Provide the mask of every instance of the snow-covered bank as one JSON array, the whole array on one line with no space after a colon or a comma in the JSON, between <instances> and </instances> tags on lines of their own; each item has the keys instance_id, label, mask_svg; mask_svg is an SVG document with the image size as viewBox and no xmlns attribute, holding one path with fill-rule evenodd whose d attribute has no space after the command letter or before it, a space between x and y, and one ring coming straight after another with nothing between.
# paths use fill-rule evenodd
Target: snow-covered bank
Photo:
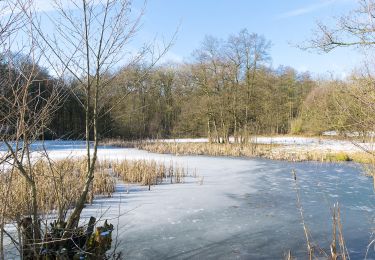
<instances>
[{"instance_id":1,"label":"snow-covered bank","mask_svg":"<svg viewBox=\"0 0 375 260\"><path fill-rule=\"evenodd\" d=\"M327 138L291 136L260 136L258 137L253 137L252 141L259 144L277 144L276 150L294 152L322 152L326 153L333 152L339 152L352 153L361 152L365 149L371 151L375 151L375 143L369 143L353 142L346 140L340 140ZM85 142L81 141L55 141L45 141L44 144L52 159L61 159L69 157L75 158L85 156L86 152L85 146ZM144 154L141 156L137 153L128 154L123 148L118 148L110 146L101 146L98 151L98 155L100 159L115 160L127 158L130 159L143 159ZM146 140L149 142L180 143L208 143L208 138L187 138L185 139L168 139ZM42 150L43 147L41 142L37 142L31 146L33 150ZM0 149L0 153L4 153L4 151ZM229 139L233 142L233 138Z\"/></svg>"},{"instance_id":2,"label":"snow-covered bank","mask_svg":"<svg viewBox=\"0 0 375 260\"><path fill-rule=\"evenodd\" d=\"M375 150L375 144L371 143L353 142L345 140L341 140L325 138L313 137L287 136L272 136L268 137L264 136L257 137L253 137L252 142L260 144L278 144L283 146L282 149L293 149L307 151L322 151L326 152L330 151L337 152L360 152L364 148L368 150ZM154 141L169 143L207 143L209 139L205 138L200 138L194 139L188 138L186 139L159 139ZM230 140L232 142L235 140L231 137Z\"/></svg>"},{"instance_id":3,"label":"snow-covered bank","mask_svg":"<svg viewBox=\"0 0 375 260\"><path fill-rule=\"evenodd\" d=\"M372 143L353 142L345 140L339 140L323 138L313 137L305 137L283 136L278 137L257 137L254 141L261 144L278 144L283 145L282 149L293 149L309 151L320 151L327 152L331 151L336 152L359 152L363 151L363 148L370 150L374 150L374 144Z\"/></svg>"}]
</instances>

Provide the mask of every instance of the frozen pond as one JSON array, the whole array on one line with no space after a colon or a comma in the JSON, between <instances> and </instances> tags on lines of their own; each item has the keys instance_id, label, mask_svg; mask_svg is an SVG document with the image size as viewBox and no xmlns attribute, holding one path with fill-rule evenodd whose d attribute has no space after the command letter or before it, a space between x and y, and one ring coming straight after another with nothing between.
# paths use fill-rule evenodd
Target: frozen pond
<instances>
[{"instance_id":1,"label":"frozen pond","mask_svg":"<svg viewBox=\"0 0 375 260\"><path fill-rule=\"evenodd\" d=\"M156 186L149 192L144 189L136 191L124 196L122 207L128 210L135 209L121 217L120 229L125 256L132 259L280 259L287 250L291 249L294 255L306 259L304 235L296 203L296 195L291 174L292 169L296 170L301 190L301 195L307 223L314 241L322 248L328 248L331 237L331 221L330 208L336 201L340 202L345 237L352 259L363 259L367 246L370 242L373 223L374 196L372 188L372 180L362 175L358 169L342 164L294 163L256 159L220 158L216 157L194 156L175 157L168 155L153 155L145 152L128 149L129 156L140 156L172 159L197 169L198 174L204 176L203 186L195 182L184 184Z\"/></svg>"},{"instance_id":2,"label":"frozen pond","mask_svg":"<svg viewBox=\"0 0 375 260\"><path fill-rule=\"evenodd\" d=\"M336 201L340 203L345 240L352 259L363 259L368 245L372 239L374 209L374 196L372 179L363 175L360 169L351 164L316 163L312 162L294 163L261 159L254 159L196 156L178 156L154 154L134 149L120 149L100 148L99 155L101 159L153 159L167 163L172 161L190 169L195 169L200 178L187 178L184 184L165 184L152 187L150 192L145 187L120 185L114 197L98 199L84 210L86 216L104 213L106 218L110 218L113 224L118 225L120 246L126 259L281 259L289 249L300 259L307 259L304 235L296 200L296 193L291 171L295 168L299 184L305 219L312 236L312 241L327 250L331 241L332 224L330 209ZM78 156L85 154L79 146L71 150L68 145L63 149L59 147L50 147L51 155L61 159L63 155ZM371 248L367 259L375 259L375 251ZM203 179L203 185L198 184L198 179ZM129 187L130 193L125 192Z\"/></svg>"}]
</instances>

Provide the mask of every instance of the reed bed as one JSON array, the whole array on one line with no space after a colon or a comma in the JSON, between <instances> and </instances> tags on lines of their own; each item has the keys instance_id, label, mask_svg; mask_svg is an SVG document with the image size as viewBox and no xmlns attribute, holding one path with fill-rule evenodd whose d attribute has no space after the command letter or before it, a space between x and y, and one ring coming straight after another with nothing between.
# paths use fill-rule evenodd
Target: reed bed
<instances>
[{"instance_id":1,"label":"reed bed","mask_svg":"<svg viewBox=\"0 0 375 260\"><path fill-rule=\"evenodd\" d=\"M84 160L72 159L67 159L50 162L44 160L40 160L34 163L31 169L26 170L32 171L37 189L37 197L39 209L41 214L56 213L64 215L75 205L84 186L86 171L86 163ZM151 160L122 160L117 162L107 161L100 161L96 164L94 181L88 196L87 203L92 203L95 196L106 196L110 197L115 192L116 184L118 180L125 182L148 186L164 183L183 183L185 178L188 174L188 170L181 166L171 163L168 165ZM12 220L18 220L32 211L31 206L31 198L30 187L18 171L9 169L0 172L0 212L5 212L5 219ZM195 169L190 176L197 177Z\"/></svg>"},{"instance_id":2,"label":"reed bed","mask_svg":"<svg viewBox=\"0 0 375 260\"><path fill-rule=\"evenodd\" d=\"M141 143L141 141L127 141L119 139L104 139L100 141L99 145L102 146L112 146L122 148L136 148L139 143Z\"/></svg>"},{"instance_id":3,"label":"reed bed","mask_svg":"<svg viewBox=\"0 0 375 260\"><path fill-rule=\"evenodd\" d=\"M264 156L272 151L277 145L273 144L222 144L212 143L214 144L206 143L174 143L157 142L153 143L142 143L138 144L138 148L152 152L159 153L166 153L180 155L199 155L222 156L232 156L237 157L241 156L248 157L260 156Z\"/></svg>"},{"instance_id":4,"label":"reed bed","mask_svg":"<svg viewBox=\"0 0 375 260\"><path fill-rule=\"evenodd\" d=\"M130 160L132 161L122 160L124 161L117 162L113 164L113 170L118 176L121 180L127 183L135 183L148 186L160 184L164 182L173 183L183 183L185 178L188 175L188 171L184 167L170 163L168 167L163 163L159 163L153 160ZM194 170L192 177L196 176L196 172Z\"/></svg>"},{"instance_id":5,"label":"reed bed","mask_svg":"<svg viewBox=\"0 0 375 260\"><path fill-rule=\"evenodd\" d=\"M312 150L308 151L299 149L285 149L285 146L274 144L256 144L252 143L248 144L242 144L192 143L175 143L155 142L153 143L139 143L137 147L150 152L166 154L185 155L197 155L220 156L247 157L261 157L276 160L299 161L310 161L333 162L354 161L356 162L370 164L374 162L374 158L369 154L359 152L355 153L339 152Z\"/></svg>"},{"instance_id":6,"label":"reed bed","mask_svg":"<svg viewBox=\"0 0 375 260\"><path fill-rule=\"evenodd\" d=\"M37 197L39 209L41 214L56 211L61 212L65 212L75 205L79 197L80 192L84 186L86 170L86 165L84 160L65 159L49 163L45 160L41 160L32 165L32 169L26 169L32 171L38 192ZM14 220L31 212L31 200L30 189L25 180L16 169L12 170L11 169L0 173L0 211L4 210L6 219ZM101 167L97 167L92 188L90 191L88 202L91 202L95 195L100 195L111 196L115 189L116 180Z\"/></svg>"}]
</instances>

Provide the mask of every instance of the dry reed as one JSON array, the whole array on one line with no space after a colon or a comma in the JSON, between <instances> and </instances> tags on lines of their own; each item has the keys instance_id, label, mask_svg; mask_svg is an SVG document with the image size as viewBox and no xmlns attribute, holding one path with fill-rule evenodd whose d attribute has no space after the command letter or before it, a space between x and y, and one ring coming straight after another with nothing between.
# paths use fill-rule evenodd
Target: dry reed
<instances>
[{"instance_id":1,"label":"dry reed","mask_svg":"<svg viewBox=\"0 0 375 260\"><path fill-rule=\"evenodd\" d=\"M64 213L73 206L74 206L84 185L86 171L85 170L85 162L82 160L67 159L49 163L43 159L33 164L32 169L26 169L32 172L38 190L37 197L39 209L41 214L51 212L55 210ZM12 170L10 169L0 173L0 209L7 204L6 213L6 219L13 220L18 220L22 216L26 215L31 211L30 204L31 198L29 189L24 178L18 173L16 169ZM94 180L93 186L90 192L89 200L92 201L93 195L103 195L110 196L115 190L115 182L114 178L104 171L101 167L97 167ZM7 197L3 192L7 185L11 188Z\"/></svg>"},{"instance_id":2,"label":"dry reed","mask_svg":"<svg viewBox=\"0 0 375 260\"><path fill-rule=\"evenodd\" d=\"M317 244L314 244L312 241L311 235L306 223L305 219L304 212L301 200L299 183L296 172L293 168L292 174L294 181L294 188L296 193L297 205L298 210L300 215L300 219L303 227L307 249L307 254L306 259L328 259L337 260L339 259L344 260L349 259L349 253L347 249L343 233L343 225L342 227L340 208L338 203L335 203L331 210L332 218L332 241L329 247L329 251L322 248ZM290 250L288 256L284 259L293 259L291 252Z\"/></svg>"},{"instance_id":3,"label":"dry reed","mask_svg":"<svg viewBox=\"0 0 375 260\"><path fill-rule=\"evenodd\" d=\"M129 183L136 183L149 186L159 184L165 182L176 183L180 183L184 182L185 177L188 175L188 171L183 167L172 163L168 166L162 163L159 163L153 160L148 161L144 160L134 160L130 161L125 160L113 163L113 167L114 171L122 181ZM196 171L193 172L193 177L196 176Z\"/></svg>"},{"instance_id":4,"label":"dry reed","mask_svg":"<svg viewBox=\"0 0 375 260\"><path fill-rule=\"evenodd\" d=\"M74 206L85 183L86 167L85 160L71 159L53 161L40 160L34 163L29 171L33 173L34 179L38 190L37 197L40 214L46 214L56 212L59 214L59 218L63 219L68 210ZM150 186L159 184L163 182L174 183L182 183L187 175L188 171L183 167L170 163L169 166L154 161L140 160L129 161L127 160L117 161L118 162L102 161L98 162L95 169L95 175L92 187L88 196L87 202L91 204L95 196L111 196L115 191L116 183L118 179L124 182ZM17 169L10 169L0 172L0 212L6 206L5 220L20 220L23 216L28 215L31 211L31 196L30 190L25 180L17 171ZM195 169L192 174L192 177L197 177ZM11 187L8 194L6 187Z\"/></svg>"},{"instance_id":5,"label":"dry reed","mask_svg":"<svg viewBox=\"0 0 375 260\"><path fill-rule=\"evenodd\" d=\"M261 157L275 160L300 161L340 162L347 161L353 161L368 164L374 161L372 155L362 152L358 152L354 153L313 150L291 149L283 149L286 147L275 144L256 144L252 143L248 144L242 144L192 143L174 143L156 142L152 143L138 143L136 147L151 152L164 154L187 155L229 156L238 157Z\"/></svg>"},{"instance_id":6,"label":"dry reed","mask_svg":"<svg viewBox=\"0 0 375 260\"><path fill-rule=\"evenodd\" d=\"M272 144L246 144L248 145L240 144L223 144L195 143L172 143L158 142L156 143L139 143L137 147L144 150L157 153L166 153L180 155L199 155L222 156L232 156L236 157L240 156L249 157L260 156L264 156L272 151L273 148L278 145Z\"/></svg>"}]
</instances>

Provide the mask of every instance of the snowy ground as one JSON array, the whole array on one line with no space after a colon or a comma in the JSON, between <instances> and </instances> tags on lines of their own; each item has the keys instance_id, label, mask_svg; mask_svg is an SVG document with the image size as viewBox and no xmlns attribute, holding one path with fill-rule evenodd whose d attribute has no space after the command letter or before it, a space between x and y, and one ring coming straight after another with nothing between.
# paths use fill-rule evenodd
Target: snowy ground
<instances>
[{"instance_id":1,"label":"snowy ground","mask_svg":"<svg viewBox=\"0 0 375 260\"><path fill-rule=\"evenodd\" d=\"M372 143L353 142L344 140L337 140L324 138L312 137L298 137L288 136L282 137L258 137L254 139L256 143L265 144L279 144L283 146L281 149L292 149L304 151L308 151L341 152L360 152L364 150L362 149L374 150L374 144Z\"/></svg>"},{"instance_id":2,"label":"snowy ground","mask_svg":"<svg viewBox=\"0 0 375 260\"><path fill-rule=\"evenodd\" d=\"M173 162L191 170L196 169L199 178L185 178L185 184L164 184L152 187L150 192L144 187L120 183L113 197L109 198L98 198L84 209L83 216L87 218L92 215L108 219L117 227L120 247L126 259L281 259L284 253L291 249L294 255L302 259L306 258L304 236L296 203L296 193L291 171L296 169L306 221L314 241L322 248L328 248L331 237L331 223L330 208L336 201L340 202L345 237L352 259L363 259L371 238L374 213L374 196L371 179L362 175L360 169L351 164L312 163L314 162L293 163L260 159L251 159L197 156L178 156L149 153L135 149L101 148L98 153L99 159L115 160L128 159L152 159L169 164ZM81 145L61 147L58 144L50 145L48 150L53 159L84 156L85 151ZM368 260L375 256L371 248ZM203 179L202 186L197 182Z\"/></svg>"}]
</instances>

